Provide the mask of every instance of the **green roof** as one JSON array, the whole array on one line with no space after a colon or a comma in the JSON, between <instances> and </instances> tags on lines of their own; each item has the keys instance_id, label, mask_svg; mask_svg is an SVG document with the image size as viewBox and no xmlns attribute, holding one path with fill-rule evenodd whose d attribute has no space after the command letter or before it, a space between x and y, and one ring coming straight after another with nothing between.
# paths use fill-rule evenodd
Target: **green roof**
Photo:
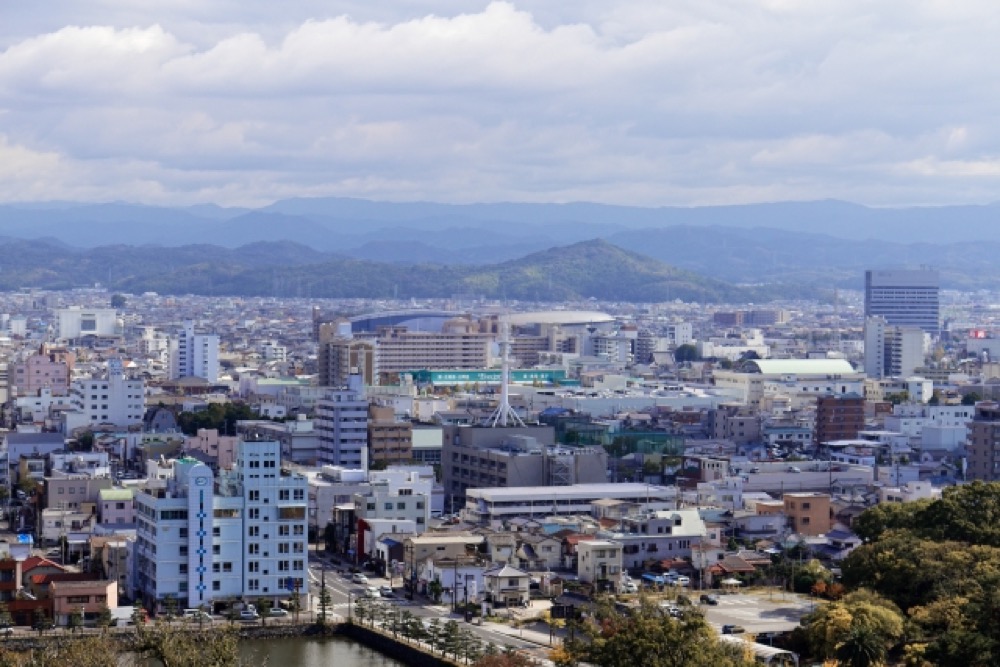
<instances>
[{"instance_id":1,"label":"green roof","mask_svg":"<svg viewBox=\"0 0 1000 667\"><path fill-rule=\"evenodd\" d=\"M130 489L125 489L114 488L110 489L103 489L99 491L99 496L102 501L128 501L133 499L133 491Z\"/></svg>"}]
</instances>

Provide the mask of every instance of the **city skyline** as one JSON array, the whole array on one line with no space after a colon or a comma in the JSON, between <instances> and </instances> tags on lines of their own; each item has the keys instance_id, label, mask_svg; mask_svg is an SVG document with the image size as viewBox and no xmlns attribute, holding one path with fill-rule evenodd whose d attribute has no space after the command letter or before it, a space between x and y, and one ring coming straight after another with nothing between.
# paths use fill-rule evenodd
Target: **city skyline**
<instances>
[{"instance_id":1,"label":"city skyline","mask_svg":"<svg viewBox=\"0 0 1000 667\"><path fill-rule=\"evenodd\" d=\"M131 201L155 204L259 205L287 197L338 195L397 201L590 201L648 206L721 204L835 198L876 206L991 202L1000 176L998 137L991 122L996 102L981 81L991 80L997 17L985 3L807 3L574 3L570 6L526 0L519 2L298 3L293 7L238 3L137 5L117 2L82 7L68 2L8 7L0 36L0 89L4 90L0 201Z\"/></svg>"}]
</instances>

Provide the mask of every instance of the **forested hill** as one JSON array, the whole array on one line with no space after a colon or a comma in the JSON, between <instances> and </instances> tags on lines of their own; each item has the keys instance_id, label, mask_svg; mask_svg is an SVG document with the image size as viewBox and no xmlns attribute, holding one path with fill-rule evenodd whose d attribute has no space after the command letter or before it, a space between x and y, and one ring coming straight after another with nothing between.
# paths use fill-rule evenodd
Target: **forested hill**
<instances>
[{"instance_id":1,"label":"forested hill","mask_svg":"<svg viewBox=\"0 0 1000 667\"><path fill-rule=\"evenodd\" d=\"M184 294L332 298L420 298L449 297L459 294L485 298L549 301L593 299L632 302L649 302L675 300L706 302L745 302L785 296L810 296L801 290L779 285L749 289L680 269L598 239L550 248L518 259L488 265L387 263L352 259L318 251L292 242L260 242L233 249L207 245L172 247L116 245L83 250L70 248L51 240L27 241L7 238L0 264L0 289L44 288L63 289L101 284L112 290L136 293L151 291L167 294Z\"/></svg>"}]
</instances>

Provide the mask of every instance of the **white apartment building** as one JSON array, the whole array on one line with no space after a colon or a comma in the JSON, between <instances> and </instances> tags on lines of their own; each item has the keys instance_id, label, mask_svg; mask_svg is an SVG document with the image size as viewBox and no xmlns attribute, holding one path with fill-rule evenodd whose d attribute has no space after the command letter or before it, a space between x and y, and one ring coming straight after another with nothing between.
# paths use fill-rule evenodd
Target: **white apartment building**
<instances>
[{"instance_id":1,"label":"white apartment building","mask_svg":"<svg viewBox=\"0 0 1000 667\"><path fill-rule=\"evenodd\" d=\"M319 436L319 448L317 454L317 464L322 465L334 465L355 468L367 469L368 425L368 402L360 392L349 390L331 390L317 402L314 426Z\"/></svg>"},{"instance_id":2,"label":"white apartment building","mask_svg":"<svg viewBox=\"0 0 1000 667\"><path fill-rule=\"evenodd\" d=\"M217 335L196 333L194 323L190 321L185 321L183 328L172 343L171 356L171 378L176 379L187 377L199 377L211 382L217 382L219 375L219 363L218 359L219 339Z\"/></svg>"},{"instance_id":3,"label":"white apartment building","mask_svg":"<svg viewBox=\"0 0 1000 667\"><path fill-rule=\"evenodd\" d=\"M68 340L80 338L86 336L114 336L120 333L116 309L84 309L77 306L55 310L58 325L57 332L58 338Z\"/></svg>"},{"instance_id":4,"label":"white apartment building","mask_svg":"<svg viewBox=\"0 0 1000 667\"><path fill-rule=\"evenodd\" d=\"M160 604L168 595L176 598L185 609L203 606L216 611L237 599L266 597L275 600L289 596L289 582L305 597L308 591L306 478L281 472L279 443L271 441L240 442L236 467L215 479L210 468L191 458L174 461L174 475L163 489L140 493L135 497L137 529L136 566L138 594L150 608Z\"/></svg>"},{"instance_id":5,"label":"white apartment building","mask_svg":"<svg viewBox=\"0 0 1000 667\"><path fill-rule=\"evenodd\" d=\"M646 512L622 518L618 529L614 531L600 531L599 537L622 545L622 567L633 571L643 569L646 561L659 561L672 558L690 558L693 547L716 541L716 536L711 534L697 509Z\"/></svg>"},{"instance_id":6,"label":"white apartment building","mask_svg":"<svg viewBox=\"0 0 1000 667\"><path fill-rule=\"evenodd\" d=\"M356 518L367 520L384 519L388 520L411 521L415 524L416 533L420 534L426 530L431 514L431 497L433 490L433 479L424 478L416 471L374 471L369 474L369 488L353 497Z\"/></svg>"},{"instance_id":7,"label":"white apartment building","mask_svg":"<svg viewBox=\"0 0 1000 667\"><path fill-rule=\"evenodd\" d=\"M143 380L126 379L120 359L109 360L107 377L72 381L70 393L70 403L77 415L67 415L67 426L111 424L124 427L142 422L145 409L145 384Z\"/></svg>"},{"instance_id":8,"label":"white apartment building","mask_svg":"<svg viewBox=\"0 0 1000 667\"><path fill-rule=\"evenodd\" d=\"M267 361L274 361L283 362L287 360L287 350L286 346L277 343L273 341L265 341L260 346L260 355Z\"/></svg>"},{"instance_id":9,"label":"white apartment building","mask_svg":"<svg viewBox=\"0 0 1000 667\"><path fill-rule=\"evenodd\" d=\"M576 547L577 557L577 576L582 583L609 582L614 587L621 580L623 557L622 545L608 540L591 540L579 542Z\"/></svg>"}]
</instances>

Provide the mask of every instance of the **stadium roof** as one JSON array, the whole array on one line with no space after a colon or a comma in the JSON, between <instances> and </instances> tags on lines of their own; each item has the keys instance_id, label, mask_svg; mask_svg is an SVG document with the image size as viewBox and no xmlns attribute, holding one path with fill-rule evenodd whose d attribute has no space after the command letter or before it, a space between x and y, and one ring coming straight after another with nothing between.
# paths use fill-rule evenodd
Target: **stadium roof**
<instances>
[{"instance_id":1,"label":"stadium roof","mask_svg":"<svg viewBox=\"0 0 1000 667\"><path fill-rule=\"evenodd\" d=\"M521 313L513 313L509 314L509 320L512 325L543 324L581 324L614 322L614 318L610 315L596 311L588 311L555 310L551 311L541 311Z\"/></svg>"},{"instance_id":2,"label":"stadium roof","mask_svg":"<svg viewBox=\"0 0 1000 667\"><path fill-rule=\"evenodd\" d=\"M762 359L758 360L747 360L741 367L745 372L758 373L766 375L849 375L857 372L847 360L841 359Z\"/></svg>"}]
</instances>

